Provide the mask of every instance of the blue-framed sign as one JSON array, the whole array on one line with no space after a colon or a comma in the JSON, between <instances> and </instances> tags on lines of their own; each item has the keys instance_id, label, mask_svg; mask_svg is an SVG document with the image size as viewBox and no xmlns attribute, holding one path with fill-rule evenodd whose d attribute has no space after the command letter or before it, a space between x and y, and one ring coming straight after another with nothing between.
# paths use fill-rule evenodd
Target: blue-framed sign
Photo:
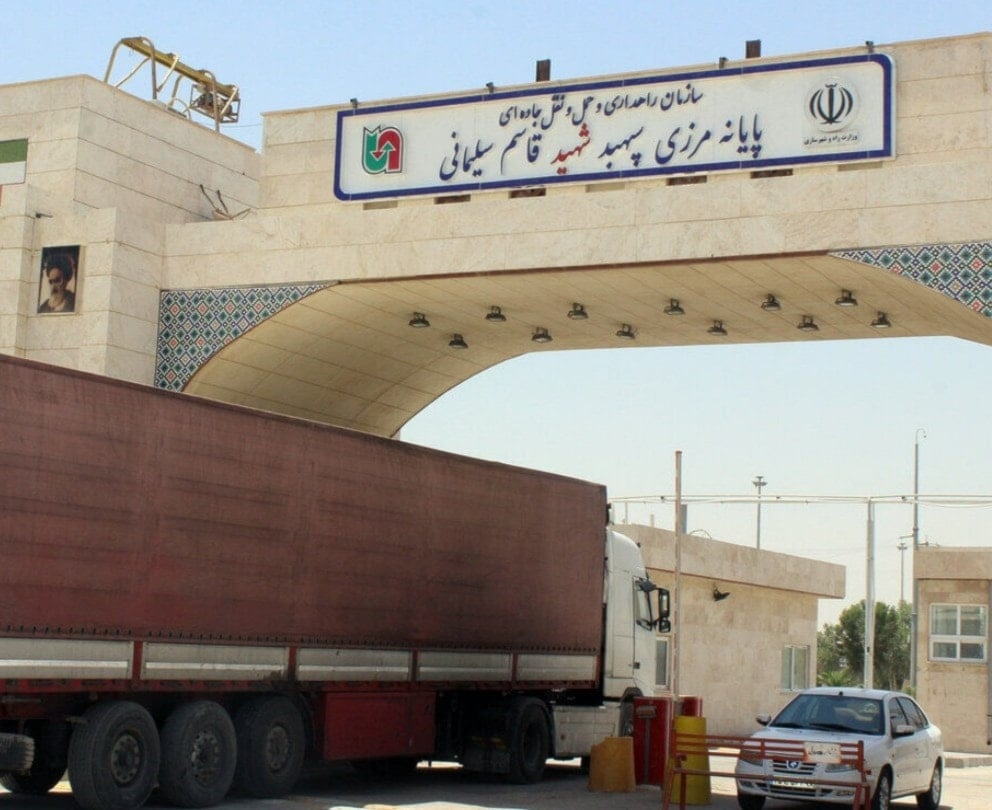
<instances>
[{"instance_id":1,"label":"blue-framed sign","mask_svg":"<svg viewBox=\"0 0 992 810\"><path fill-rule=\"evenodd\" d=\"M547 84L524 89L347 108L337 113L334 195L344 201L421 195L446 195L493 189L531 187L566 182L614 181L653 176L765 169L815 163L877 160L894 156L894 68L890 57L881 53L691 71L678 74L627 77L610 80Z\"/></svg>"}]
</instances>

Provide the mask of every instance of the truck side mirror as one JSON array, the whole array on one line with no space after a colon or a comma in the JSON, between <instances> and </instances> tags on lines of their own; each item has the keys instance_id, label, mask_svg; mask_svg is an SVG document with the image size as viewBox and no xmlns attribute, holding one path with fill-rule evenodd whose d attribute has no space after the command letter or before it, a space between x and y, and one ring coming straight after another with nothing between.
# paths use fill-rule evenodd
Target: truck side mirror
<instances>
[{"instance_id":1,"label":"truck side mirror","mask_svg":"<svg viewBox=\"0 0 992 810\"><path fill-rule=\"evenodd\" d=\"M658 608L658 619L657 623L658 631L662 633L667 633L671 631L670 612L670 593L668 589L659 587L657 590Z\"/></svg>"}]
</instances>

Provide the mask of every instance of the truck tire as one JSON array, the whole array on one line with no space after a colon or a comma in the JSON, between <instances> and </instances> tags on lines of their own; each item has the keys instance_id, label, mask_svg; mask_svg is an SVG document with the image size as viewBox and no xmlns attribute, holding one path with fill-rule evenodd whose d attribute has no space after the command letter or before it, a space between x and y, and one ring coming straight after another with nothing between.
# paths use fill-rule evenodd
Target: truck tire
<instances>
[{"instance_id":1,"label":"truck tire","mask_svg":"<svg viewBox=\"0 0 992 810\"><path fill-rule=\"evenodd\" d=\"M515 701L511 708L509 734L510 762L506 780L515 784L526 784L541 780L550 751L550 732L547 715L542 701L531 698L526 698Z\"/></svg>"},{"instance_id":2,"label":"truck tire","mask_svg":"<svg viewBox=\"0 0 992 810\"><path fill-rule=\"evenodd\" d=\"M29 769L6 774L0 777L0 785L12 794L27 795L44 795L61 780L66 768L69 733L69 724L55 721L45 721L38 723L29 723L25 730L33 741L34 756Z\"/></svg>"},{"instance_id":3,"label":"truck tire","mask_svg":"<svg viewBox=\"0 0 992 810\"><path fill-rule=\"evenodd\" d=\"M162 752L159 783L163 795L169 803L179 807L194 808L208 807L219 803L229 791L233 780L236 763L237 747L234 725L226 710L216 702L204 700L181 705L170 714L162 730L161 739Z\"/></svg>"},{"instance_id":4,"label":"truck tire","mask_svg":"<svg viewBox=\"0 0 992 810\"><path fill-rule=\"evenodd\" d=\"M239 709L234 720L237 743L237 760L234 783L238 792L257 798L273 798L287 794L295 784L301 772L305 753L305 739L303 721L299 711L288 698L277 694L253 698Z\"/></svg>"},{"instance_id":5,"label":"truck tire","mask_svg":"<svg viewBox=\"0 0 992 810\"><path fill-rule=\"evenodd\" d=\"M160 744L157 728L150 714L140 704L124 701L109 701L95 704L85 712L82 723L73 730L68 749L68 772L74 800L85 810L135 810L145 803L156 784L160 761Z\"/></svg>"},{"instance_id":6,"label":"truck tire","mask_svg":"<svg viewBox=\"0 0 992 810\"><path fill-rule=\"evenodd\" d=\"M33 763L35 747L34 739L25 735L9 733L0 733L0 772L23 771L29 769Z\"/></svg>"}]
</instances>

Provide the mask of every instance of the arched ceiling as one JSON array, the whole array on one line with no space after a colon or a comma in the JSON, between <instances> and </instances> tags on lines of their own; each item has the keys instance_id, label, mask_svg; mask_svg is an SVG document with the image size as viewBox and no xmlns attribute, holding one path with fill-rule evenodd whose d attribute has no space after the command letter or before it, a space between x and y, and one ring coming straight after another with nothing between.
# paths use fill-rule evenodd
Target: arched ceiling
<instances>
[{"instance_id":1,"label":"arched ceiling","mask_svg":"<svg viewBox=\"0 0 992 810\"><path fill-rule=\"evenodd\" d=\"M374 281L351 281L334 284L286 308L222 349L196 373L184 390L189 393L392 437L419 411L463 381L488 368L528 352L627 347L651 347L943 335L992 344L992 321L942 294L887 271L827 254L818 254L523 272L510 272ZM835 303L842 290L851 290L859 305L842 308ZM572 320L566 315L576 301L586 308L588 319ZM537 326L548 329L553 341L542 344L530 340ZM425 313L430 328L410 328L413 312ZM771 293L781 303L780 311L767 311L759 305ZM504 322L488 322L484 316L497 305L506 317ZM679 300L685 315L664 314L672 298ZM883 311L892 327L878 330L870 325ZM818 331L796 329L805 315L813 318ZM633 341L616 336L624 323L636 332ZM449 347L453 334L461 334L468 348ZM723 323L727 336L709 334L715 320Z\"/></svg>"}]
</instances>

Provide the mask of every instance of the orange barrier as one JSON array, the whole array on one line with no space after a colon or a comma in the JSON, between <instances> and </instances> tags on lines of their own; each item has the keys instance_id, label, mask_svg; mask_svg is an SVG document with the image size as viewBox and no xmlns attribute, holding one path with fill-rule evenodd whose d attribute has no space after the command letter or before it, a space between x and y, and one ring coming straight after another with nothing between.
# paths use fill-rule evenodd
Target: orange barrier
<instances>
[{"instance_id":1,"label":"orange barrier","mask_svg":"<svg viewBox=\"0 0 992 810\"><path fill-rule=\"evenodd\" d=\"M735 772L714 770L708 766L701 768L692 766L712 754L746 759L777 760L795 762L827 762L852 768L858 772L860 782L817 778L806 775L776 774L775 779L780 784L792 783L798 787L809 785L853 787L855 791L853 807L869 810L870 792L864 755L864 741L835 743L815 742L800 740L766 740L742 737L688 733L677 730L673 732L671 750L672 767L665 781L662 810L669 810L676 782L680 785L678 808L685 810L686 780L688 776L710 776L735 777Z\"/></svg>"}]
</instances>

